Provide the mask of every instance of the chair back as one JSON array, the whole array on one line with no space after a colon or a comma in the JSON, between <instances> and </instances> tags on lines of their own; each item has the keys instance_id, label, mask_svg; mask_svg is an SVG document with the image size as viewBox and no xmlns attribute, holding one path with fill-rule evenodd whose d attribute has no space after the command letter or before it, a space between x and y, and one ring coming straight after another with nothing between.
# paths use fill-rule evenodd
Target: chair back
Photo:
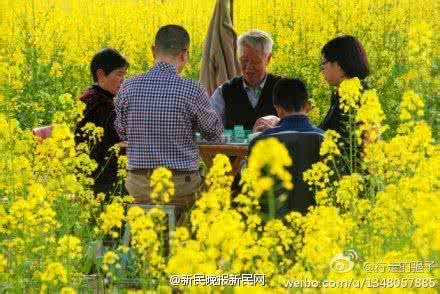
<instances>
[{"instance_id":1,"label":"chair back","mask_svg":"<svg viewBox=\"0 0 440 294\"><path fill-rule=\"evenodd\" d=\"M283 215L292 210L300 212L303 214L307 213L308 208L316 203L313 192L309 190L309 186L303 181L303 172L311 168L312 165L320 160L319 150L324 137L321 133L314 132L286 131L259 137L252 141L249 147L249 151L257 141L272 137L276 138L286 146L292 159L292 165L289 169L290 174L291 172L294 187L292 191L288 192L282 189L276 191L276 194L287 193L289 197L282 209L279 211L278 215Z\"/></svg>"}]
</instances>

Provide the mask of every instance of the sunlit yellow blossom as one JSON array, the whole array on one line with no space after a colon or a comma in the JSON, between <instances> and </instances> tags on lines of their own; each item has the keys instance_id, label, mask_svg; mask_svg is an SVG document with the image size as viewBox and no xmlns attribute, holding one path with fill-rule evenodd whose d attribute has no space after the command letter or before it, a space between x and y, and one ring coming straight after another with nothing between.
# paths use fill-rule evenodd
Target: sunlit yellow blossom
<instances>
[{"instance_id":1,"label":"sunlit yellow blossom","mask_svg":"<svg viewBox=\"0 0 440 294\"><path fill-rule=\"evenodd\" d=\"M7 266L7 260L5 256L4 255L0 253L0 273L2 273L6 270Z\"/></svg>"},{"instance_id":2,"label":"sunlit yellow blossom","mask_svg":"<svg viewBox=\"0 0 440 294\"><path fill-rule=\"evenodd\" d=\"M377 176L381 176L388 180L397 180L404 174L413 174L417 167L425 158L427 153L432 147L432 135L430 129L426 123L419 123L414 129L410 136L397 136L393 138L388 142L380 141L375 144L370 145L366 147L364 161L371 173L375 174Z\"/></svg>"},{"instance_id":3,"label":"sunlit yellow blossom","mask_svg":"<svg viewBox=\"0 0 440 294\"><path fill-rule=\"evenodd\" d=\"M335 157L333 156L338 156L341 154L339 149L338 142L339 138L340 140L340 134L333 130L329 130L325 132L324 136L324 140L321 145L320 150L320 155L324 157L326 160L331 160Z\"/></svg>"},{"instance_id":4,"label":"sunlit yellow blossom","mask_svg":"<svg viewBox=\"0 0 440 294\"><path fill-rule=\"evenodd\" d=\"M228 173L232 170L232 168L228 157L222 154L217 154L213 160L213 164L208 173L205 181L208 187L212 190L217 189L221 187L230 187L232 180L232 176L226 175Z\"/></svg>"},{"instance_id":5,"label":"sunlit yellow blossom","mask_svg":"<svg viewBox=\"0 0 440 294\"><path fill-rule=\"evenodd\" d=\"M356 114L356 122L359 123L358 136L359 140L363 136L365 136L368 142L373 142L377 140L381 134L386 128L381 124L385 118L385 116L382 110L376 91L372 90L368 90L363 93L361 99L361 105ZM358 142L359 144L362 142Z\"/></svg>"},{"instance_id":6,"label":"sunlit yellow blossom","mask_svg":"<svg viewBox=\"0 0 440 294\"><path fill-rule=\"evenodd\" d=\"M50 75L57 78L62 76L62 67L59 63L55 62L52 65L50 73Z\"/></svg>"},{"instance_id":7,"label":"sunlit yellow blossom","mask_svg":"<svg viewBox=\"0 0 440 294\"><path fill-rule=\"evenodd\" d=\"M174 188L174 184L172 180L172 172L168 169L163 167L159 167L154 170L150 178L150 186L152 190L150 197L153 202L157 204L164 204L169 202L171 197L173 197L175 191Z\"/></svg>"},{"instance_id":8,"label":"sunlit yellow blossom","mask_svg":"<svg viewBox=\"0 0 440 294\"><path fill-rule=\"evenodd\" d=\"M123 184L127 176L128 157L129 156L124 155L120 155L119 157L118 155L118 169L117 173L118 181L119 184Z\"/></svg>"},{"instance_id":9,"label":"sunlit yellow blossom","mask_svg":"<svg viewBox=\"0 0 440 294\"><path fill-rule=\"evenodd\" d=\"M338 183L336 194L335 192L336 197L336 201L345 208L348 208L353 205L356 205L360 192L364 190L362 183L362 177L358 174L354 173L348 176L343 176Z\"/></svg>"},{"instance_id":10,"label":"sunlit yellow blossom","mask_svg":"<svg viewBox=\"0 0 440 294\"><path fill-rule=\"evenodd\" d=\"M281 181L282 184L285 189L289 190L293 189L292 177L287 168L292 165L292 160L285 146L275 138L269 138L257 142L253 148L248 161L248 167L243 171L242 180L244 184L244 191L250 190L255 192L255 197L259 198L261 194L271 188L274 181L264 177L274 176Z\"/></svg>"},{"instance_id":11,"label":"sunlit yellow blossom","mask_svg":"<svg viewBox=\"0 0 440 294\"><path fill-rule=\"evenodd\" d=\"M415 204L415 200L409 191L399 191L397 186L393 185L388 185L385 191L378 193L377 197L377 203L370 213L370 217L373 222L378 233L384 236L390 236L394 234L403 234L410 230L411 223L409 219L410 210ZM398 200L399 206L395 205Z\"/></svg>"},{"instance_id":12,"label":"sunlit yellow blossom","mask_svg":"<svg viewBox=\"0 0 440 294\"><path fill-rule=\"evenodd\" d=\"M424 107L424 103L420 96L415 93L416 92L410 91L406 91L403 96L402 101L400 104L400 111L399 118L401 122L398 131L400 133L409 133L415 125L423 116Z\"/></svg>"},{"instance_id":13,"label":"sunlit yellow blossom","mask_svg":"<svg viewBox=\"0 0 440 294\"><path fill-rule=\"evenodd\" d=\"M416 80L422 78L429 79L430 75L430 70L432 62L432 58L431 55L433 50L434 50L432 45L433 39L433 31L431 25L426 22L426 19L421 19L423 20L416 21L411 24L408 34L408 60L415 74L413 78L409 78L409 81Z\"/></svg>"},{"instance_id":14,"label":"sunlit yellow blossom","mask_svg":"<svg viewBox=\"0 0 440 294\"><path fill-rule=\"evenodd\" d=\"M77 293L73 288L69 287L63 287L61 290L61 294L75 294Z\"/></svg>"},{"instance_id":15,"label":"sunlit yellow blossom","mask_svg":"<svg viewBox=\"0 0 440 294\"><path fill-rule=\"evenodd\" d=\"M104 134L104 130L102 127L98 127L94 124L90 122L88 122L81 128L82 132L82 135L91 143L89 144L95 145L102 140L102 138Z\"/></svg>"},{"instance_id":16,"label":"sunlit yellow blossom","mask_svg":"<svg viewBox=\"0 0 440 294\"><path fill-rule=\"evenodd\" d=\"M74 236L66 235L65 234L58 242L57 255L61 257L63 257L71 259L76 259L81 257L82 250L81 241L81 240Z\"/></svg>"},{"instance_id":17,"label":"sunlit yellow blossom","mask_svg":"<svg viewBox=\"0 0 440 294\"><path fill-rule=\"evenodd\" d=\"M363 267L365 261L389 265L397 263L434 260L440 251L439 216L439 136L437 102L440 85L438 61L440 54L438 27L440 12L432 0L404 1L341 0L335 1L265 1L243 0L234 2L234 28L237 34L257 27L271 33L274 39L273 56L267 71L281 76L297 76L306 82L315 106L309 115L314 124L319 123L329 108L331 89L317 65L322 59L321 48L330 40L342 33L358 37L367 53L371 71L365 81L372 90L360 89L358 80L346 80L339 86L340 106L349 116L351 136L345 143L358 143L360 169L332 174L332 169L343 159L338 152L340 139L324 140L321 151L324 159L303 176L311 186L316 202L305 215L290 211L285 218L268 220L260 208L262 196L270 196L275 185L291 189L292 179L287 176L288 154L279 144L265 144L249 157L249 168L242 175L244 187L243 191L231 191L232 170L228 157L220 155L215 159L206 179L206 187L191 210L188 222L174 232L167 232L167 214L158 207L151 209L132 207L124 218L124 209L131 199L110 195L114 206L103 204L104 194L95 195L91 176L98 165L88 156L103 134L103 129L86 126L93 138L76 146L74 131L86 105L77 97L91 85L90 64L93 55L103 46L115 48L126 56L130 63L128 78L150 69L154 62L150 49L158 28L165 23L179 23L191 34L191 53L182 77L199 80L203 45L215 1L103 1L90 0L36 1L0 1L0 164L0 288L17 292L35 292L41 283L41 293L84 291L83 276L100 268L89 267L96 254L96 239L105 234L118 237L127 218L130 235L128 246L114 246L102 262L105 275L114 276L106 281L117 283L139 275L140 291L169 293L173 290L201 293L234 292L286 292L285 282L295 280L332 280L433 277L439 280L440 271L436 269L422 273L367 273ZM172 274L188 275L197 273L210 274L222 277L227 274L260 273L265 275L267 285L255 287L168 287L168 276ZM353 271L345 273L334 272L331 261L349 251L355 259ZM115 147L112 156L117 154L119 185L126 179L128 158L118 152ZM163 191L171 188L169 173L157 177L158 200L163 201ZM32 128L53 125L52 135L43 141L32 134ZM421 288L418 292L434 293L436 289ZM324 292L341 293L339 287ZM127 266L120 271L123 256ZM402 289L395 288L390 293L401 293ZM338 67L334 61L325 68ZM96 228L99 236L89 235ZM385 132L384 121L390 132Z\"/></svg>"},{"instance_id":18,"label":"sunlit yellow blossom","mask_svg":"<svg viewBox=\"0 0 440 294\"><path fill-rule=\"evenodd\" d=\"M41 277L40 278L43 283L47 283L55 285L58 285L59 283L63 284L67 283L67 275L66 271L64 267L61 263L57 262L53 262L48 264L44 272L41 273Z\"/></svg>"},{"instance_id":19,"label":"sunlit yellow blossom","mask_svg":"<svg viewBox=\"0 0 440 294\"><path fill-rule=\"evenodd\" d=\"M100 215L99 219L101 223L100 230L102 233L107 234L118 233L118 231L114 231L115 229L118 230L122 227L122 222L124 219L124 209L120 204L116 203L113 203L106 206L104 212Z\"/></svg>"},{"instance_id":20,"label":"sunlit yellow blossom","mask_svg":"<svg viewBox=\"0 0 440 294\"><path fill-rule=\"evenodd\" d=\"M279 220L270 220L266 225L264 229L263 235L260 241L263 245L269 248L273 248L277 255L282 256L290 247L293 242L293 238L296 233L290 230ZM278 243L280 246L277 247Z\"/></svg>"},{"instance_id":21,"label":"sunlit yellow blossom","mask_svg":"<svg viewBox=\"0 0 440 294\"><path fill-rule=\"evenodd\" d=\"M315 197L316 203L320 205L326 205L333 204L333 200L331 196L329 195L330 193L330 188L323 188L325 189L320 189L320 190L316 192Z\"/></svg>"},{"instance_id":22,"label":"sunlit yellow blossom","mask_svg":"<svg viewBox=\"0 0 440 294\"><path fill-rule=\"evenodd\" d=\"M333 174L333 172L326 164L322 162L318 162L318 163L313 164L311 169L308 170L303 173L304 180L308 183L309 186L315 186L321 189L324 188L329 185L330 179L329 177Z\"/></svg>"},{"instance_id":23,"label":"sunlit yellow blossom","mask_svg":"<svg viewBox=\"0 0 440 294\"><path fill-rule=\"evenodd\" d=\"M188 240L190 236L189 233L187 229L183 227L178 227L174 233L174 238L177 240L182 242Z\"/></svg>"},{"instance_id":24,"label":"sunlit yellow blossom","mask_svg":"<svg viewBox=\"0 0 440 294\"><path fill-rule=\"evenodd\" d=\"M164 265L165 260L161 254L161 238L165 229L164 221L165 217L165 212L158 208L149 209L146 213L143 209L137 206L133 206L128 211L127 216L128 224L130 225L131 239L131 244L135 251L139 259L138 262L143 268L148 267L152 276L158 277L163 275Z\"/></svg>"},{"instance_id":25,"label":"sunlit yellow blossom","mask_svg":"<svg viewBox=\"0 0 440 294\"><path fill-rule=\"evenodd\" d=\"M299 254L303 264L311 267L313 275L317 278L322 278L325 272L329 269L331 259L347 245L350 239L350 233L353 227L353 222L349 219L340 215L335 207L318 207L308 214L304 219L302 225L302 229L304 232L303 246Z\"/></svg>"},{"instance_id":26,"label":"sunlit yellow blossom","mask_svg":"<svg viewBox=\"0 0 440 294\"><path fill-rule=\"evenodd\" d=\"M29 199L19 199L12 204L9 213L10 216L9 223L12 230L17 230L29 236L35 236L50 232L56 229L59 225L55 218L56 213L49 204L41 198L31 198Z\"/></svg>"},{"instance_id":27,"label":"sunlit yellow blossom","mask_svg":"<svg viewBox=\"0 0 440 294\"><path fill-rule=\"evenodd\" d=\"M109 266L115 264L119 259L119 257L115 252L111 251L107 251L104 255L102 263L102 267L104 271L109 271Z\"/></svg>"},{"instance_id":28,"label":"sunlit yellow blossom","mask_svg":"<svg viewBox=\"0 0 440 294\"><path fill-rule=\"evenodd\" d=\"M340 99L340 107L344 112L348 112L351 109L356 109L359 107L359 103L361 95L362 86L358 78L354 78L350 79L347 79L342 82L339 87L338 92Z\"/></svg>"}]
</instances>

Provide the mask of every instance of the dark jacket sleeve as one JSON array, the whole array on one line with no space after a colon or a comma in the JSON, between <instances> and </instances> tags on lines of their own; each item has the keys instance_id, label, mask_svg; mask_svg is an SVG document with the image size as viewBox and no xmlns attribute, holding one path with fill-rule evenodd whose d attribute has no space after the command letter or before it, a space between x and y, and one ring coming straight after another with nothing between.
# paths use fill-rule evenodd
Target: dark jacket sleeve
<instances>
[{"instance_id":1,"label":"dark jacket sleeve","mask_svg":"<svg viewBox=\"0 0 440 294\"><path fill-rule=\"evenodd\" d=\"M102 125L104 129L105 139L110 145L113 145L121 141L118 134L117 134L114 123L116 118L116 113L114 107L108 107L108 106L102 109L103 113L98 116L103 118Z\"/></svg>"},{"instance_id":2,"label":"dark jacket sleeve","mask_svg":"<svg viewBox=\"0 0 440 294\"><path fill-rule=\"evenodd\" d=\"M106 153L108 148L121 141L115 129L114 122L116 117L116 113L114 107L110 101L100 101L96 99L88 103L84 112L84 118L78 124L75 132L78 135L82 134L81 128L87 123L94 123L96 127L101 127L104 131L104 135L100 144L96 147L101 150L96 150L100 153ZM77 141L81 142L83 139L77 136Z\"/></svg>"}]
</instances>

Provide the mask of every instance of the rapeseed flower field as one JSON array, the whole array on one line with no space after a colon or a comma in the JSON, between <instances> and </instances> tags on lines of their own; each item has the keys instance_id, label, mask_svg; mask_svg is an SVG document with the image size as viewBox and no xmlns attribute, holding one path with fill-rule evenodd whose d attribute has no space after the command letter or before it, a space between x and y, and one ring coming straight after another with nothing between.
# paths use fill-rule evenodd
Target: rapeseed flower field
<instances>
[{"instance_id":1,"label":"rapeseed flower field","mask_svg":"<svg viewBox=\"0 0 440 294\"><path fill-rule=\"evenodd\" d=\"M146 210L131 205L131 196L114 197L112 203L104 204L104 197L93 193L91 175L97 164L89 157L91 147L102 135L102 130L88 125L89 142L75 145L73 130L85 106L76 98L91 82L88 66L94 53L106 45L121 51L130 61L129 76L148 70L153 63L150 47L157 29L163 24L176 23L188 28L191 38L190 61L182 74L196 80L199 76L203 44L215 1L185 0L0 0L0 293L70 293L95 292L103 288L119 291L153 291L169 293L176 289L193 292L270 292L325 291L338 293L350 291L377 292L381 287L397 293L404 291L437 293L440 280L440 151L439 147L440 39L440 5L438 1L350 0L246 0L234 1L234 26L238 33L257 27L270 32L275 41L270 71L282 75L299 77L306 81L315 105L311 118L319 123L328 108L330 91L319 71L320 50L327 41L341 33L354 35L362 41L368 54L372 73L368 80L369 89L364 89L357 78L344 81L339 90L343 110L350 118L350 142L342 142L338 132L327 131L320 152L322 159L303 175L315 194L317 203L305 216L293 211L280 220L271 209L266 213L260 208L260 200L273 201L275 188L293 189L288 167L295 161L281 143L274 139L259 142L254 148L242 178L243 190L232 198L231 164L226 156L218 154L205 179L205 186L187 222L170 233L166 211L161 208L175 193L170 171L161 167L152 174L153 199L159 206ZM344 158L343 145L362 146L362 134L368 134L368 142L360 156ZM31 128L47 124L54 125L52 136L41 142L32 135ZM302 289L309 284L329 282L354 282L327 289ZM127 159L122 155L119 160L121 183L126 174ZM343 161L349 169L341 174L336 167ZM129 225L131 238L125 242L124 234ZM295 281L305 282L301 287L293 286Z\"/></svg>"}]
</instances>

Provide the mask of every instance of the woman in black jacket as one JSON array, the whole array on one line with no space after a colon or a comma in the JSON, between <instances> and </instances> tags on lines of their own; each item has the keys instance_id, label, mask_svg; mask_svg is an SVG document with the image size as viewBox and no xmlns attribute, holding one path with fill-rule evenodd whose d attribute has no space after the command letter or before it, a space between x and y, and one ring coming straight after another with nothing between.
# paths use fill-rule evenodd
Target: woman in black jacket
<instances>
[{"instance_id":1,"label":"woman in black jacket","mask_svg":"<svg viewBox=\"0 0 440 294\"><path fill-rule=\"evenodd\" d=\"M354 36L345 35L333 39L326 44L321 51L322 59L320 66L323 75L328 84L336 88L331 97L331 106L324 119L318 127L324 130L334 130L338 132L342 138L347 138L348 134L346 129L347 117L339 107L339 99L338 90L339 86L344 79L352 78L356 77L360 79L365 90L366 84L362 81L369 75L369 69L367 55L361 43Z\"/></svg>"},{"instance_id":2,"label":"woman in black jacket","mask_svg":"<svg viewBox=\"0 0 440 294\"><path fill-rule=\"evenodd\" d=\"M344 80L356 77L360 79L364 91L367 87L364 80L369 74L369 69L367 56L365 50L359 40L352 36L344 35L335 38L328 42L321 50L322 59L320 65L323 76L329 85L335 87L335 91L332 94L330 107L324 119L318 127L325 131L332 130L338 132L341 136L341 141L345 144L342 148L342 161L337 162L341 173L349 173L359 168L362 146L358 146L355 137L351 134L348 127L349 121L349 114L344 112L340 107L340 97L338 93L339 86Z\"/></svg>"},{"instance_id":3,"label":"woman in black jacket","mask_svg":"<svg viewBox=\"0 0 440 294\"><path fill-rule=\"evenodd\" d=\"M104 134L101 140L93 146L90 155L99 165L92 175L94 179L94 193L106 193L106 198L112 194L116 194L117 172L118 168L117 159L110 148L121 141L115 129L114 122L116 116L114 103L113 99L118 92L128 68L129 64L127 60L117 50L110 48L104 48L94 55L90 65L90 68L94 84L83 93L80 98L86 105L83 118L78 124L75 132L77 144L85 141L82 128L88 123L92 123L97 127L103 128ZM121 193L126 194L123 186Z\"/></svg>"}]
</instances>

